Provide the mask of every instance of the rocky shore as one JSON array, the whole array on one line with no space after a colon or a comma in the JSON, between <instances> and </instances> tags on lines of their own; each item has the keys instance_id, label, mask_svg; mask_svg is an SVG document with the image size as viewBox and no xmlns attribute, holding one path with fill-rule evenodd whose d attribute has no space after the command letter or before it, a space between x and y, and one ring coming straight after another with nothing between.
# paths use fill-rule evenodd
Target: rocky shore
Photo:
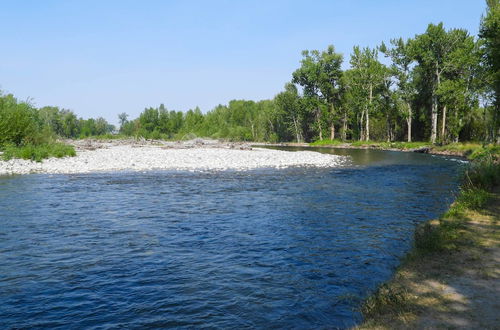
<instances>
[{"instance_id":1,"label":"rocky shore","mask_svg":"<svg viewBox=\"0 0 500 330\"><path fill-rule=\"evenodd\" d=\"M183 142L120 140L79 140L66 142L75 146L77 157L53 158L47 159L39 163L27 160L14 159L7 161L0 161L0 175L39 173L63 174L120 171L177 170L202 171L207 170L247 170L259 168L284 168L292 166L334 167L346 162L347 158L339 156L323 154L309 151L290 152L260 148L253 148L243 143L220 142L215 140L207 140L198 139Z\"/></svg>"}]
</instances>

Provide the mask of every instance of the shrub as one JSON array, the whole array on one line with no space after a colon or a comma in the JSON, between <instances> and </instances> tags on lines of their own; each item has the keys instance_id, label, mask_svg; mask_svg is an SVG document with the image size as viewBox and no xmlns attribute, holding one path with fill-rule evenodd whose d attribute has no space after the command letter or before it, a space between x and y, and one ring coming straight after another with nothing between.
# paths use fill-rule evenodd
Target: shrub
<instances>
[{"instance_id":1,"label":"shrub","mask_svg":"<svg viewBox=\"0 0 500 330\"><path fill-rule=\"evenodd\" d=\"M11 144L18 145L31 142L37 131L36 123L34 117L34 111L28 103L17 103L16 99L10 96L0 98L0 133L0 146Z\"/></svg>"},{"instance_id":2,"label":"shrub","mask_svg":"<svg viewBox=\"0 0 500 330\"><path fill-rule=\"evenodd\" d=\"M13 158L18 158L36 161L39 162L46 158L53 157L61 158L67 156L76 156L76 152L72 146L61 143L53 143L51 144L34 145L30 144L23 146L7 145L4 149L2 157L5 160L9 160Z\"/></svg>"}]
</instances>

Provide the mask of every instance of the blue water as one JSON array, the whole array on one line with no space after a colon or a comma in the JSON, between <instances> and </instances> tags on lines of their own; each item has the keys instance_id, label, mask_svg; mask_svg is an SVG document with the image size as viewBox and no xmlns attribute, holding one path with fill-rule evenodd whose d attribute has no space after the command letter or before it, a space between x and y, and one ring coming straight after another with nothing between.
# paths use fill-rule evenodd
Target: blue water
<instances>
[{"instance_id":1,"label":"blue water","mask_svg":"<svg viewBox=\"0 0 500 330\"><path fill-rule=\"evenodd\" d=\"M331 151L350 155L352 164L336 169L295 168L282 170L269 169L240 172L235 171L194 173L186 172L108 173L77 175L33 175L0 177L0 328L86 328L90 327L115 328L173 327L198 328L345 328L360 321L359 306L363 298L390 277L400 258L411 246L412 234L417 223L435 217L451 203L456 189L459 163L426 155L364 150Z\"/></svg>"}]
</instances>

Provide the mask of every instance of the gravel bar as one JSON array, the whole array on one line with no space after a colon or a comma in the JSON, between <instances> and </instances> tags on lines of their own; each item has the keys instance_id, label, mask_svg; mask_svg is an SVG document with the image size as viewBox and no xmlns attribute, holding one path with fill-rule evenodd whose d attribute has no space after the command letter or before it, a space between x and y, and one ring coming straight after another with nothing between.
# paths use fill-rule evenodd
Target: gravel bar
<instances>
[{"instance_id":1,"label":"gravel bar","mask_svg":"<svg viewBox=\"0 0 500 330\"><path fill-rule=\"evenodd\" d=\"M77 157L51 158L39 163L27 160L15 159L7 161L0 161L0 175L40 173L61 174L124 171L174 170L202 171L219 170L248 170L260 168L285 168L295 166L330 167L336 167L346 162L348 158L339 156L309 151L284 151L261 148L210 147L194 145L188 148L179 148L163 145L141 145L103 144L88 149L77 146Z\"/></svg>"}]
</instances>

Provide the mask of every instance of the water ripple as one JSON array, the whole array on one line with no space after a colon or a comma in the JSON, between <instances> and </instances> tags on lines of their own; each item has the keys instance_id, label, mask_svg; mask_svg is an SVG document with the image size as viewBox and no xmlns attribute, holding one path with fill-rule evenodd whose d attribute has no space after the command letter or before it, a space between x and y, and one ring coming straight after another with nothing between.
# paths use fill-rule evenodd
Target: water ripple
<instances>
[{"instance_id":1,"label":"water ripple","mask_svg":"<svg viewBox=\"0 0 500 330\"><path fill-rule=\"evenodd\" d=\"M391 154L382 159L377 152L372 163L334 169L297 168L293 169L210 173L162 172L76 175L35 175L0 178L0 322L3 328L81 328L85 327L116 328L172 327L179 328L346 328L360 320L358 308L363 298L380 283L388 279L402 254L410 247L414 226L421 221L434 217L452 201L458 164L438 158Z\"/></svg>"}]
</instances>

